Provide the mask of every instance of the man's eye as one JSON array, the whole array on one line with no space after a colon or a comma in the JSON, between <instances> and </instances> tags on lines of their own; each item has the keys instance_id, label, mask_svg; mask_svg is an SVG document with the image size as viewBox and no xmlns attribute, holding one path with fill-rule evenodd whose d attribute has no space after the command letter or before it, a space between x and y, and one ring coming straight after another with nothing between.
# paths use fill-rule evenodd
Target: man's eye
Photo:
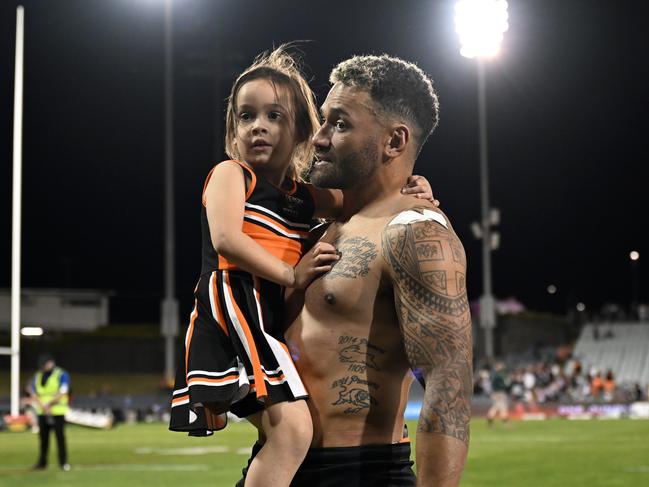
<instances>
[{"instance_id":1,"label":"man's eye","mask_svg":"<svg viewBox=\"0 0 649 487\"><path fill-rule=\"evenodd\" d=\"M336 129L341 130L343 130L347 127L344 121L340 120L338 120L335 125Z\"/></svg>"}]
</instances>

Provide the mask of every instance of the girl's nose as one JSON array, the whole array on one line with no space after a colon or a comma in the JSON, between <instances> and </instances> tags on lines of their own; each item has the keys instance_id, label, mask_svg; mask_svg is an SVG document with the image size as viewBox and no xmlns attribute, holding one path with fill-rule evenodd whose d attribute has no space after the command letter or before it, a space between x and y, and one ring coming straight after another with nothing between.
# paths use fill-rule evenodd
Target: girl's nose
<instances>
[{"instance_id":1,"label":"girl's nose","mask_svg":"<svg viewBox=\"0 0 649 487\"><path fill-rule=\"evenodd\" d=\"M254 123L252 129L253 136L254 135L258 135L267 133L267 128L264 123L260 120L260 116Z\"/></svg>"}]
</instances>

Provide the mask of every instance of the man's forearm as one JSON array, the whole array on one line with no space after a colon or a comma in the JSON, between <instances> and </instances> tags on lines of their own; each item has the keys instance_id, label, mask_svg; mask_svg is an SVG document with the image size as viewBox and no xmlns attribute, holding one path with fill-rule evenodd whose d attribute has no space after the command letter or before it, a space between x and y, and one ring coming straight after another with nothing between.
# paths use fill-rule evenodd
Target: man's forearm
<instances>
[{"instance_id":1,"label":"man's forearm","mask_svg":"<svg viewBox=\"0 0 649 487\"><path fill-rule=\"evenodd\" d=\"M459 485L468 450L467 444L457 438L438 433L431 433L418 431L416 435L416 453L417 487L455 487Z\"/></svg>"},{"instance_id":2,"label":"man's forearm","mask_svg":"<svg viewBox=\"0 0 649 487\"><path fill-rule=\"evenodd\" d=\"M443 369L443 374L438 370L429 371L425 376L425 393L416 433L417 443L416 455L418 478L418 486L443 487L454 487L459 485L467 454L470 434L471 367L464 359L449 361ZM463 354L454 354L455 358Z\"/></svg>"}]
</instances>

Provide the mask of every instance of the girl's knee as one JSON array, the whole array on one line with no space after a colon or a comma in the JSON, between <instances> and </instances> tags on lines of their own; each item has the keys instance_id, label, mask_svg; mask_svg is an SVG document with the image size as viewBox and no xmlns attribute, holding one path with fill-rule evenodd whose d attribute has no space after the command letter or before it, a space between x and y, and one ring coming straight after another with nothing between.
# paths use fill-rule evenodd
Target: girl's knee
<instances>
[{"instance_id":1,"label":"girl's knee","mask_svg":"<svg viewBox=\"0 0 649 487\"><path fill-rule=\"evenodd\" d=\"M310 447L313 435L313 426L311 417L305 403L287 403L281 410L281 414L274 414L279 411L273 411L276 421L271 431L266 431L269 440L275 443L282 443L285 447L301 451L306 451Z\"/></svg>"}]
</instances>

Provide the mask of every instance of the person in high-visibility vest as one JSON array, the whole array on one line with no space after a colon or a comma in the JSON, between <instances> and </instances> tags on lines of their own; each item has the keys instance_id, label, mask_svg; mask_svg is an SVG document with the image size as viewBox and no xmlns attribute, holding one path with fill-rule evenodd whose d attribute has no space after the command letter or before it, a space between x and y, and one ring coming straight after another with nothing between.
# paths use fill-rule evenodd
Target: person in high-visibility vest
<instances>
[{"instance_id":1,"label":"person in high-visibility vest","mask_svg":"<svg viewBox=\"0 0 649 487\"><path fill-rule=\"evenodd\" d=\"M59 464L62 470L69 471L71 467L68 463L64 428L65 424L65 415L69 408L70 378L68 372L57 366L53 357L49 354L40 355L38 362L39 370L35 375L30 386L32 405L35 409L38 416L40 443L40 454L39 459L33 469L42 470L47 467L50 431L53 426L56 435Z\"/></svg>"}]
</instances>

